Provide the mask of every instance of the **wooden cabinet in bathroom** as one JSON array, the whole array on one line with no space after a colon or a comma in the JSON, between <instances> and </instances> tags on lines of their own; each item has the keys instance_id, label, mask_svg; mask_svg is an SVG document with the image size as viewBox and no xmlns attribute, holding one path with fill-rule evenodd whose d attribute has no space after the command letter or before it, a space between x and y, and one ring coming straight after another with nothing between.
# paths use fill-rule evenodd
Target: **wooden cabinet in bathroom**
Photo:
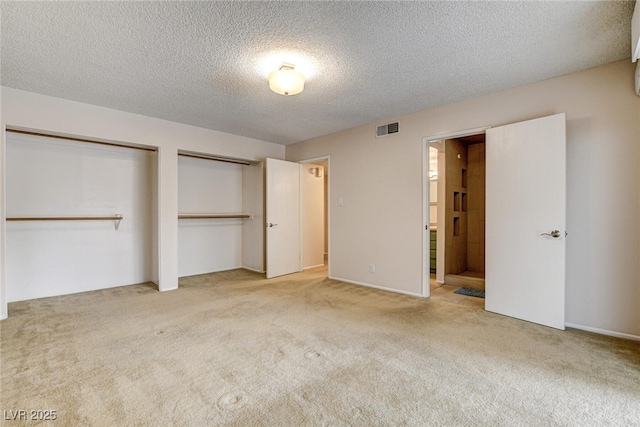
<instances>
[{"instance_id":1,"label":"wooden cabinet in bathroom","mask_svg":"<svg viewBox=\"0 0 640 427\"><path fill-rule=\"evenodd\" d=\"M433 226L430 231L430 273L435 274L436 272L436 265L437 243L437 230Z\"/></svg>"}]
</instances>

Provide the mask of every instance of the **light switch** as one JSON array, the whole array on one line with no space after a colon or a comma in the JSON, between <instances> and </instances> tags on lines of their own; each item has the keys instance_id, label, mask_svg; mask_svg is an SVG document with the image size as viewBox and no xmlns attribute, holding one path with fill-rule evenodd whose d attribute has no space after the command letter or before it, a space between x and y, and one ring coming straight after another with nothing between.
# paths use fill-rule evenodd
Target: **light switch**
<instances>
[{"instance_id":1,"label":"light switch","mask_svg":"<svg viewBox=\"0 0 640 427\"><path fill-rule=\"evenodd\" d=\"M344 198L340 197L338 199L338 206L343 206L343 199Z\"/></svg>"}]
</instances>

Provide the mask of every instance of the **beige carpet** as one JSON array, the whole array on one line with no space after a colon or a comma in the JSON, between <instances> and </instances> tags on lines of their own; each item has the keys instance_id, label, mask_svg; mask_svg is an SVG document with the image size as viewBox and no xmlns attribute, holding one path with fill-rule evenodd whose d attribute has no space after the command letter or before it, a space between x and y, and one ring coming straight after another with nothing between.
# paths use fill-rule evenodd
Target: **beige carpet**
<instances>
[{"instance_id":1,"label":"beige carpet","mask_svg":"<svg viewBox=\"0 0 640 427\"><path fill-rule=\"evenodd\" d=\"M58 420L41 425L72 426L217 426L397 426L545 426L625 426L640 425L640 343L571 330L558 331L467 307L368 289L322 278L322 269L269 280L255 273L238 270L182 279L179 290L160 294L149 284L9 304L10 318L1 322L1 393L2 425L28 425L37 423L5 420L16 410L56 410Z\"/></svg>"}]
</instances>

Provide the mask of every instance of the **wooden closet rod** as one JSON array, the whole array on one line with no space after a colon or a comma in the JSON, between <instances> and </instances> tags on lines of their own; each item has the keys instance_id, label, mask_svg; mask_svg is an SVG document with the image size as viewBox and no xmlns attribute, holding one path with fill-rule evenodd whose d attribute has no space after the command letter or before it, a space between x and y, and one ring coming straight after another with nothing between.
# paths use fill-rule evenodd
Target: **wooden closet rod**
<instances>
[{"instance_id":1,"label":"wooden closet rod","mask_svg":"<svg viewBox=\"0 0 640 427\"><path fill-rule=\"evenodd\" d=\"M108 220L112 220L119 221L123 219L122 215L117 216L109 217L7 217L5 221L79 221Z\"/></svg>"},{"instance_id":2,"label":"wooden closet rod","mask_svg":"<svg viewBox=\"0 0 640 427\"><path fill-rule=\"evenodd\" d=\"M179 214L177 219L229 219L233 218L252 219L252 215L248 214Z\"/></svg>"},{"instance_id":3,"label":"wooden closet rod","mask_svg":"<svg viewBox=\"0 0 640 427\"><path fill-rule=\"evenodd\" d=\"M52 217L7 217L6 220L7 222L12 221L77 221L115 221L115 229L118 230L123 216L122 214L115 214L114 216L106 217L93 216L75 217L68 216Z\"/></svg>"},{"instance_id":4,"label":"wooden closet rod","mask_svg":"<svg viewBox=\"0 0 640 427\"><path fill-rule=\"evenodd\" d=\"M237 159L218 156L193 153L182 152L178 152L178 156L202 159L222 162L238 164L245 165L251 165L251 162L247 160Z\"/></svg>"},{"instance_id":5,"label":"wooden closet rod","mask_svg":"<svg viewBox=\"0 0 640 427\"><path fill-rule=\"evenodd\" d=\"M21 134L39 136L67 140L110 146L124 148L147 151L155 152L156 148L149 147L135 146L116 143L111 142L107 142L85 139L73 137L63 136L54 135L50 134L27 131L12 129L6 129L6 132L9 132Z\"/></svg>"}]
</instances>

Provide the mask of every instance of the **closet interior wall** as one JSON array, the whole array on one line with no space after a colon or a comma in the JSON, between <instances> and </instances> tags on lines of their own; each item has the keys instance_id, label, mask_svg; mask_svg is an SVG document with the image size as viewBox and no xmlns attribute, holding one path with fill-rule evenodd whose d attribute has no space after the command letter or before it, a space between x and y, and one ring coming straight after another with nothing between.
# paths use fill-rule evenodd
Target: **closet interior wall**
<instances>
[{"instance_id":1,"label":"closet interior wall","mask_svg":"<svg viewBox=\"0 0 640 427\"><path fill-rule=\"evenodd\" d=\"M178 207L180 215L193 214L249 214L252 218L216 218L180 219L178 227L178 275L182 277L233 269L242 267L263 272L262 170L261 164L245 165L206 159L178 156Z\"/></svg>"},{"instance_id":2,"label":"closet interior wall","mask_svg":"<svg viewBox=\"0 0 640 427\"><path fill-rule=\"evenodd\" d=\"M101 289L151 281L157 282L157 216L155 207L157 203L157 153L61 139L6 132L6 208L8 221L6 225L6 265L7 299L10 302ZM99 221L72 220L58 221L10 221L12 217L111 217L116 214L122 215L122 221L103 220Z\"/></svg>"}]
</instances>

